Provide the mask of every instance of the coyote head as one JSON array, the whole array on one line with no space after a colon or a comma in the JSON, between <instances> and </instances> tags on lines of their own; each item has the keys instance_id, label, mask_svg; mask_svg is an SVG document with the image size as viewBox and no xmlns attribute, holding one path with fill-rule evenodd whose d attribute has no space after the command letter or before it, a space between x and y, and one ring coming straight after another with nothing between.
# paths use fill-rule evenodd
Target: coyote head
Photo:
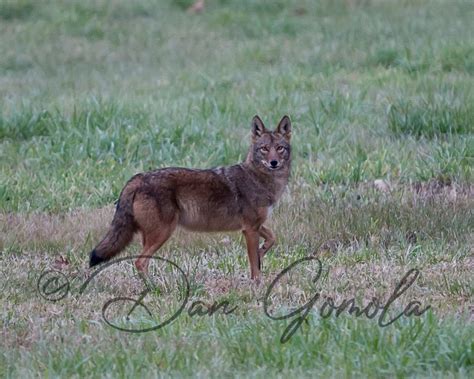
<instances>
[{"instance_id":1,"label":"coyote head","mask_svg":"<svg viewBox=\"0 0 474 379\"><path fill-rule=\"evenodd\" d=\"M247 162L251 164L260 171L268 173L287 173L290 167L291 159L291 148L290 144L291 132L291 122L288 116L283 117L274 131L267 130L259 116L254 116L252 123L252 142L247 159Z\"/></svg>"}]
</instances>

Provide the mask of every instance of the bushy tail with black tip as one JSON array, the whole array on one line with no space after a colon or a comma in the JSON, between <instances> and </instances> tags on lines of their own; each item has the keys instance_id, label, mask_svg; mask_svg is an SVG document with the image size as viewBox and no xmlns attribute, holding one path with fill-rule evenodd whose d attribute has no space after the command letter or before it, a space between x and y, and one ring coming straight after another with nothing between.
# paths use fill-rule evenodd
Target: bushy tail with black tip
<instances>
[{"instance_id":1,"label":"bushy tail with black tip","mask_svg":"<svg viewBox=\"0 0 474 379\"><path fill-rule=\"evenodd\" d=\"M101 242L91 251L90 256L89 266L92 267L101 263L107 261L116 255L121 251L132 241L136 228L133 213L133 204L135 193L135 187L126 185L120 196L116 207L116 211L109 230Z\"/></svg>"}]
</instances>

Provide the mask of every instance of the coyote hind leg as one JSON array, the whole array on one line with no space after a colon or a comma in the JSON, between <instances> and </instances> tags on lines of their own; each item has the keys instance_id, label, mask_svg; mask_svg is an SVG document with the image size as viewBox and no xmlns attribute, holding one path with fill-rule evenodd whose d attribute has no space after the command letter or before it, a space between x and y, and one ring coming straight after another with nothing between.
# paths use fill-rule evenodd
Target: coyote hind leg
<instances>
[{"instance_id":1,"label":"coyote hind leg","mask_svg":"<svg viewBox=\"0 0 474 379\"><path fill-rule=\"evenodd\" d=\"M143 250L135 262L136 267L142 274L148 274L149 258L169 239L176 227L178 222L178 215L175 209L171 207L161 206L157 204L155 199L151 198L147 195L142 194L138 194L135 199L133 211L137 229L142 233ZM169 203L164 201L165 205Z\"/></svg>"},{"instance_id":2,"label":"coyote hind leg","mask_svg":"<svg viewBox=\"0 0 474 379\"><path fill-rule=\"evenodd\" d=\"M142 252L135 262L135 265L138 270L144 274L148 273L149 258L167 241L172 234L176 226L176 221L171 225L160 225L159 228L151 233L147 233L143 232L143 250Z\"/></svg>"}]
</instances>

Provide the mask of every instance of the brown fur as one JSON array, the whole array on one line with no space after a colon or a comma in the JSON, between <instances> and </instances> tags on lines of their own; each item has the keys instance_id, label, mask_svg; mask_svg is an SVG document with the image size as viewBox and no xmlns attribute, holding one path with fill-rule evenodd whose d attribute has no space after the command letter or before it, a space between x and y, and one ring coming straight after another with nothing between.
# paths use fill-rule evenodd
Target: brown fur
<instances>
[{"instance_id":1,"label":"brown fur","mask_svg":"<svg viewBox=\"0 0 474 379\"><path fill-rule=\"evenodd\" d=\"M242 231L245 237L252 280L260 277L261 259L275 242L275 234L264 224L269 216L271 209L281 196L288 182L291 162L291 123L288 116L284 116L275 131L268 131L259 117L255 116L252 121L252 142L245 162L236 165L211 169L166 168L136 175L130 179L122 191L110 229L104 238L90 254L90 267L112 258L128 245L137 231L142 235L143 251L136 263L136 267L143 272L147 272L149 259L168 239L178 225L193 231L209 232L222 231ZM260 236L265 242L259 247Z\"/></svg>"}]
</instances>

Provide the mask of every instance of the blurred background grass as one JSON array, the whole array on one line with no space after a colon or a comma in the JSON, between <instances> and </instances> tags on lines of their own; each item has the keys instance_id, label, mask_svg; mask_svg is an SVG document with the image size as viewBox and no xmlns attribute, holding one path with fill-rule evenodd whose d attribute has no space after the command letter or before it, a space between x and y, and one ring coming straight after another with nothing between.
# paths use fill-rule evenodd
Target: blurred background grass
<instances>
[{"instance_id":1,"label":"blurred background grass","mask_svg":"<svg viewBox=\"0 0 474 379\"><path fill-rule=\"evenodd\" d=\"M308 1L216 0L206 2L205 12L196 15L185 12L189 1L58 1L6 0L0 6L0 147L2 156L0 206L8 211L62 211L79 207L96 207L113 201L130 174L169 165L204 167L234 163L246 155L249 120L258 112L270 127L284 114L289 114L294 121L295 178L311 184L348 185L378 178L404 183L441 178L463 183L471 181L474 150L472 121L474 114L473 80L474 66L474 4L470 1Z\"/></svg>"}]
</instances>

